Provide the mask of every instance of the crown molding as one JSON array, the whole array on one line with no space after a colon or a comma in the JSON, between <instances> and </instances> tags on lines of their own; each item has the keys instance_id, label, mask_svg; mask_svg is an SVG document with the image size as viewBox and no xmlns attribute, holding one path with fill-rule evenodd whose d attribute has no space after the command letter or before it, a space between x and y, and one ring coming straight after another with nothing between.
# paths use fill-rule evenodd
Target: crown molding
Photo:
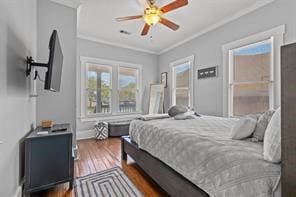
<instances>
[{"instance_id":1,"label":"crown molding","mask_svg":"<svg viewBox=\"0 0 296 197\"><path fill-rule=\"evenodd\" d=\"M197 33L171 46L166 48L167 49L162 50L158 53L159 55L167 52L175 48L192 40L203 35L216 29L228 23L237 19L254 11L271 3L275 1L276 0L260 0L262 1L257 1L255 4L244 9L235 14L220 21Z\"/></svg>"},{"instance_id":2,"label":"crown molding","mask_svg":"<svg viewBox=\"0 0 296 197\"><path fill-rule=\"evenodd\" d=\"M77 9L81 4L82 3L76 0L49 0L55 3L59 4L72 8Z\"/></svg>"},{"instance_id":3,"label":"crown molding","mask_svg":"<svg viewBox=\"0 0 296 197\"><path fill-rule=\"evenodd\" d=\"M227 51L233 49L238 47L236 46L243 46L253 42L258 42L258 40L265 40L273 36L283 36L286 32L286 25L284 24L279 26L278 26L263 32L257 33L249 36L242 39L231 42L223 45L222 48L223 51Z\"/></svg>"},{"instance_id":4,"label":"crown molding","mask_svg":"<svg viewBox=\"0 0 296 197\"><path fill-rule=\"evenodd\" d=\"M81 39L95 42L103 44L111 45L112 46L119 47L132 50L142 52L148 53L156 55L160 54L159 53L155 51L144 49L136 47L128 46L130 45L121 44L109 41L104 40L94 37L81 34L79 34L78 33L77 38Z\"/></svg>"}]
</instances>

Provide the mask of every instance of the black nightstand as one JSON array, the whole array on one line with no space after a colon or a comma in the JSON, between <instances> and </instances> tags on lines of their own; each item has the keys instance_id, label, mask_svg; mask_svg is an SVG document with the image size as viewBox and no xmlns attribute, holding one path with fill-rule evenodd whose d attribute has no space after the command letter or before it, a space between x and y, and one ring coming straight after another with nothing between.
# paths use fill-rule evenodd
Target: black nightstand
<instances>
[{"instance_id":1,"label":"black nightstand","mask_svg":"<svg viewBox=\"0 0 296 197\"><path fill-rule=\"evenodd\" d=\"M38 127L28 135L25 139L25 177L24 188L25 196L30 196L31 193L46 189L53 187L58 184L69 182L70 189L73 187L74 171L74 156L72 146L72 130L70 124L61 124L59 125L55 125L51 128L45 129Z\"/></svg>"}]
</instances>

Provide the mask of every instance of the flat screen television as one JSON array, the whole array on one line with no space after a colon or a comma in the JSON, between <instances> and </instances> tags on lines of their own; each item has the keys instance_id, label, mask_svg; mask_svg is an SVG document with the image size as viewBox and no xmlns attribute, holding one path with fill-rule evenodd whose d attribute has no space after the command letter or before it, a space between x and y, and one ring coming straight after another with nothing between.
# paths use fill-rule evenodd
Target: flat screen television
<instances>
[{"instance_id":1,"label":"flat screen television","mask_svg":"<svg viewBox=\"0 0 296 197\"><path fill-rule=\"evenodd\" d=\"M63 55L59 39L58 34L56 30L54 30L50 38L49 45L49 54L48 69L46 73L44 89L52 91L58 92L60 91L61 81L63 62Z\"/></svg>"},{"instance_id":2,"label":"flat screen television","mask_svg":"<svg viewBox=\"0 0 296 197\"><path fill-rule=\"evenodd\" d=\"M44 89L47 90L51 91L58 92L60 91L61 83L62 72L63 62L63 55L59 39L57 30L53 30L49 42L49 58L48 63L38 63L33 61L32 57L27 57L27 68L26 72L27 76L29 76L31 72L31 68L34 67L42 67L47 68L45 79ZM39 76L37 71L35 71L35 79Z\"/></svg>"}]
</instances>

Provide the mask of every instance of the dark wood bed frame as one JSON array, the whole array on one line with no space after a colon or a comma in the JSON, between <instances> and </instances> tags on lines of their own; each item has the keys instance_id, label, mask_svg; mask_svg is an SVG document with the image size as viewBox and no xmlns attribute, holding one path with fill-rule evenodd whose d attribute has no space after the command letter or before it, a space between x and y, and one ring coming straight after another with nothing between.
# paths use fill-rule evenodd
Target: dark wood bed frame
<instances>
[{"instance_id":1,"label":"dark wood bed frame","mask_svg":"<svg viewBox=\"0 0 296 197\"><path fill-rule=\"evenodd\" d=\"M282 163L281 162L282 170L281 184L282 186L282 197L296 197L296 43L281 47L281 54L281 108L282 112L281 114L282 118L281 127ZM127 154L132 157L139 166L161 187L171 196L198 197L208 196L208 194L196 186L174 170L162 162L145 151L138 148L137 144L133 143L128 136L126 137L122 137L122 160L127 160Z\"/></svg>"},{"instance_id":2,"label":"dark wood bed frame","mask_svg":"<svg viewBox=\"0 0 296 197\"><path fill-rule=\"evenodd\" d=\"M181 175L164 163L150 154L138 148L137 144L131 141L131 140L128 136L124 136L120 139L122 140L121 146L122 144L122 160L127 161L127 155L129 155L152 179L163 189L171 196L186 197L208 197L208 194L198 187Z\"/></svg>"}]
</instances>

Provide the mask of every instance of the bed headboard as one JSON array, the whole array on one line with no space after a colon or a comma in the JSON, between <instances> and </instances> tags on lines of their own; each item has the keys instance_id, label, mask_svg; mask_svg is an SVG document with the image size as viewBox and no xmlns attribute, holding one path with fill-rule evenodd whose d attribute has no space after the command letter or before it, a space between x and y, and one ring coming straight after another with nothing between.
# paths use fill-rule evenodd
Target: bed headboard
<instances>
[{"instance_id":1,"label":"bed headboard","mask_svg":"<svg viewBox=\"0 0 296 197\"><path fill-rule=\"evenodd\" d=\"M281 88L282 92L281 101L282 116L281 116L282 137L281 139L282 149L282 197L294 197L296 194L296 43L288 45L282 47L281 52Z\"/></svg>"}]
</instances>

